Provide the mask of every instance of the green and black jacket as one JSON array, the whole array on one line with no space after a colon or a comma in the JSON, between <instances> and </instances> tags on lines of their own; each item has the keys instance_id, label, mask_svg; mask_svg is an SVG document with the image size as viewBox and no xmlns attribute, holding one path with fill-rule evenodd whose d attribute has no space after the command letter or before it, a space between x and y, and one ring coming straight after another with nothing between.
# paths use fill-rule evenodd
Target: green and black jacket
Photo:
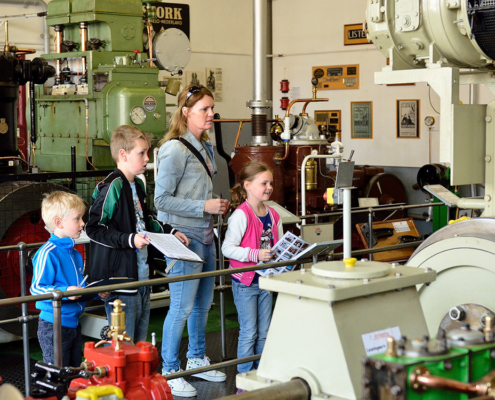
<instances>
[{"instance_id":1,"label":"green and black jacket","mask_svg":"<svg viewBox=\"0 0 495 400\"><path fill-rule=\"evenodd\" d=\"M136 248L134 244L134 238L136 234L136 220L131 186L125 176L118 168L98 184L93 193L93 203L89 212L89 220L86 225L85 230L90 239L90 263L89 274L92 281L114 277L127 277L138 281L137 257ZM144 184L141 179L136 179L136 190L143 209L143 213L146 229L151 232L172 233L177 232L170 225L161 223L148 214ZM149 251L148 263L151 272L153 269L151 251Z\"/></svg>"}]
</instances>

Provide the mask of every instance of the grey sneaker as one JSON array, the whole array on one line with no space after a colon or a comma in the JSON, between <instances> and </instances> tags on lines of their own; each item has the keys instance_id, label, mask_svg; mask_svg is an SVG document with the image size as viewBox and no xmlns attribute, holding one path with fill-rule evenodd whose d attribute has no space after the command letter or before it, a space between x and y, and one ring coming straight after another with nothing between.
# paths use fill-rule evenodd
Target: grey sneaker
<instances>
[{"instance_id":1,"label":"grey sneaker","mask_svg":"<svg viewBox=\"0 0 495 400\"><path fill-rule=\"evenodd\" d=\"M193 376L212 382L224 382L226 379L226 375L222 372L214 370L209 371L192 375ZM189 370L197 368L205 367L210 365L210 360L205 355L203 359L199 358L189 358L187 363L186 370Z\"/></svg>"},{"instance_id":2,"label":"grey sneaker","mask_svg":"<svg viewBox=\"0 0 495 400\"><path fill-rule=\"evenodd\" d=\"M197 390L191 385L183 378L176 378L178 379L166 380L169 386L173 395L184 397L193 397L197 396ZM179 367L179 371L171 370L167 372L162 371L162 375L165 377L170 374L182 371Z\"/></svg>"}]
</instances>

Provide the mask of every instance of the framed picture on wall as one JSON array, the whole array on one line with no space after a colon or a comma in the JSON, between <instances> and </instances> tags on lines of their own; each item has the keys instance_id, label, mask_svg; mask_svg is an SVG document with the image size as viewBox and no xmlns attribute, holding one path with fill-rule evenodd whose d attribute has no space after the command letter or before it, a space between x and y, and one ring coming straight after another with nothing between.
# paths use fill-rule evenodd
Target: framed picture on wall
<instances>
[{"instance_id":1,"label":"framed picture on wall","mask_svg":"<svg viewBox=\"0 0 495 400\"><path fill-rule=\"evenodd\" d=\"M351 138L363 138L370 139L373 137L372 124L372 101L365 101L363 102L351 102Z\"/></svg>"},{"instance_id":2,"label":"framed picture on wall","mask_svg":"<svg viewBox=\"0 0 495 400\"><path fill-rule=\"evenodd\" d=\"M397 138L420 138L420 126L419 122L420 116L420 100L396 100L397 108L396 122L397 128Z\"/></svg>"}]
</instances>

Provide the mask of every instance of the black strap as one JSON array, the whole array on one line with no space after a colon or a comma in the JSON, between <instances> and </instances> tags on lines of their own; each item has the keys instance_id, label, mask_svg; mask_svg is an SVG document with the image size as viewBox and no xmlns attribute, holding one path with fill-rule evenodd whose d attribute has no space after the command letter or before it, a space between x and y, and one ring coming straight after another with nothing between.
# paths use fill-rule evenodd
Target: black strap
<instances>
[{"instance_id":1,"label":"black strap","mask_svg":"<svg viewBox=\"0 0 495 400\"><path fill-rule=\"evenodd\" d=\"M189 142L181 137L179 138L174 138L171 140L180 140L180 142L186 146L196 157L198 159L205 169L211 180L213 178L212 177L209 169L204 159L197 149Z\"/></svg>"}]
</instances>

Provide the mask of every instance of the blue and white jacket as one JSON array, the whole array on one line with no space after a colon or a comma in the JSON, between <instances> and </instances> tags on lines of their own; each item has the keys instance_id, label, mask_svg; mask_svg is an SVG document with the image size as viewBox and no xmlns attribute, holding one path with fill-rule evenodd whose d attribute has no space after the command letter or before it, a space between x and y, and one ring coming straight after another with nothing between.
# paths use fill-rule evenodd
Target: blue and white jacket
<instances>
[{"instance_id":1,"label":"blue and white jacket","mask_svg":"<svg viewBox=\"0 0 495 400\"><path fill-rule=\"evenodd\" d=\"M36 253L33 260L33 270L34 268L32 283L30 290L32 295L39 295L51 293L56 289L62 291L66 291L69 286L79 286L83 281L83 260L81 255L74 247L74 240L71 238L59 238L53 234L48 240ZM87 301L70 301L64 299L61 306L62 326L72 328L76 328L79 323L79 319L83 312ZM40 316L45 321L53 323L53 311L52 300L36 301L36 308L41 311ZM86 287L85 283L80 287Z\"/></svg>"}]
</instances>

